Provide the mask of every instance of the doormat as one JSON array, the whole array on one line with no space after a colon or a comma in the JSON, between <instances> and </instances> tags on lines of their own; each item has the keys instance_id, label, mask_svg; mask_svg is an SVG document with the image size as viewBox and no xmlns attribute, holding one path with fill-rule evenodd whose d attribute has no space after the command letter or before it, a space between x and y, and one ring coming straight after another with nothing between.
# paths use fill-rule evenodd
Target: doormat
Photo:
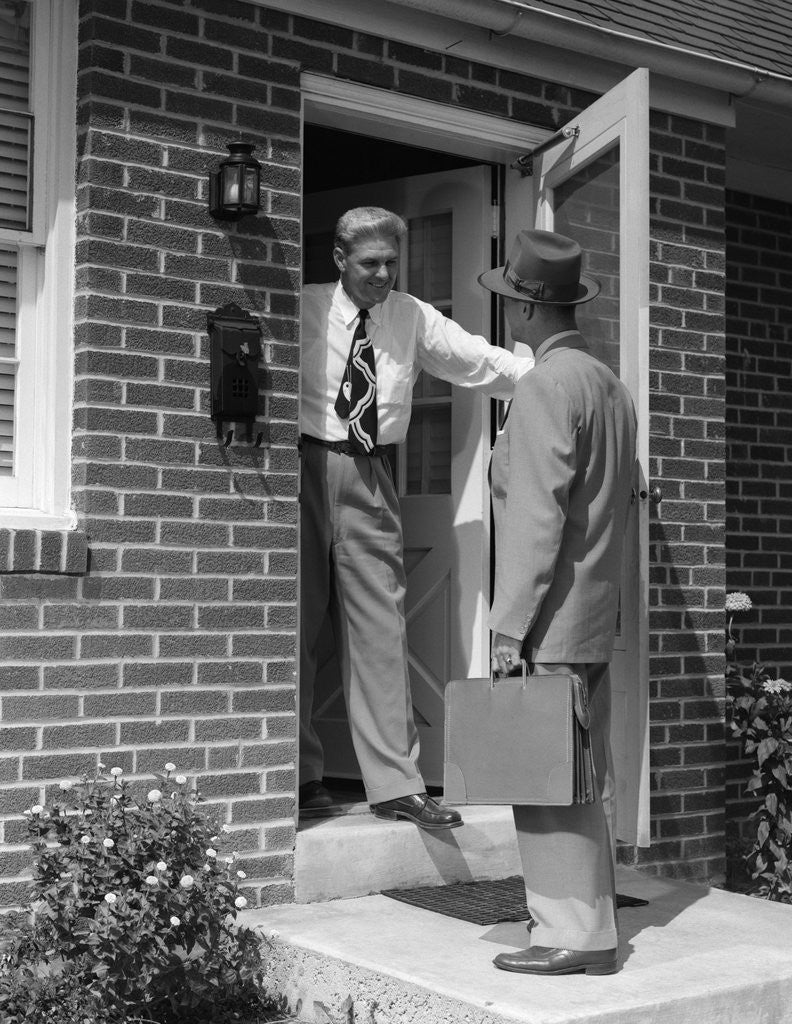
<instances>
[{"instance_id":1,"label":"doormat","mask_svg":"<svg viewBox=\"0 0 792 1024\"><path fill-rule=\"evenodd\" d=\"M531 919L526 905L524 883L521 876L517 875L505 879L455 883L443 886L430 886L408 889L383 891L382 895L424 909L480 925L494 925L499 923L527 921ZM617 908L627 908L647 905L648 900L617 894Z\"/></svg>"}]
</instances>

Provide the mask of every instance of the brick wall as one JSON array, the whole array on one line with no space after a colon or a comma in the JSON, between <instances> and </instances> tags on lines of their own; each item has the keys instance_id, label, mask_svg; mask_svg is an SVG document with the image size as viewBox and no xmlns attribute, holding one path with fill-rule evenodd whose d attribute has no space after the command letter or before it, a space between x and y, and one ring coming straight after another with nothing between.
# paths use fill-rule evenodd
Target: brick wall
<instances>
[{"instance_id":1,"label":"brick wall","mask_svg":"<svg viewBox=\"0 0 792 1024\"><path fill-rule=\"evenodd\" d=\"M267 901L290 899L294 836L295 730L297 285L299 280L299 91L296 65L270 60L271 28L285 28L286 19L245 4L213 0L186 5L132 0L85 0L80 6L73 500L89 544L89 569L84 575L16 572L2 578L4 638L0 644L3 732L0 873L8 877L0 902L15 902L21 891L15 877L24 860L20 814L62 778L88 771L100 761L140 777L170 761L191 776L232 830L233 845L245 854L252 896ZM265 445L219 447L208 415L206 312L231 300L261 318L266 364L262 381ZM234 225L215 222L207 213L207 171L240 134L256 144L264 185L262 214Z\"/></svg>"},{"instance_id":2,"label":"brick wall","mask_svg":"<svg viewBox=\"0 0 792 1024\"><path fill-rule=\"evenodd\" d=\"M743 666L759 660L787 679L792 671L792 484L789 477L792 449L792 246L792 204L731 191L727 195L727 251L729 262L727 289L727 520L727 591L747 591L755 605L750 612L735 615L733 631L738 640L738 657ZM750 773L750 763L741 760L736 744L729 744L730 759L727 788L727 815L737 829L755 804L742 789Z\"/></svg>"},{"instance_id":3,"label":"brick wall","mask_svg":"<svg viewBox=\"0 0 792 1024\"><path fill-rule=\"evenodd\" d=\"M717 878L723 877L724 673L723 643L724 447L724 140L722 130L683 118L653 112L651 127L651 219L650 488L661 487L663 501L651 506L650 543L650 620L652 848L636 852L635 863L678 877Z\"/></svg>"},{"instance_id":4,"label":"brick wall","mask_svg":"<svg viewBox=\"0 0 792 1024\"><path fill-rule=\"evenodd\" d=\"M4 709L10 709L17 751L0 762L7 785L0 809L8 858L0 867L12 877L21 862L20 812L63 775L103 759L139 775L169 759L191 771L234 829L238 847L248 850L254 894L264 902L288 897L293 843L296 458L295 451L299 229L299 71L316 71L548 127L562 125L595 97L524 75L229 0L83 0L80 54L77 307L74 471L76 504L91 547L87 576L8 575L1 584L12 619L13 655L0 655ZM723 332L722 139L709 128L683 119L656 116L653 135L652 475L666 490L652 529L652 712L654 840L651 851L622 850L622 859L659 872L705 877L718 873L722 846L722 516ZM231 299L261 317L266 339L266 448L218 448L207 416L205 311ZM264 212L234 228L211 221L205 205L207 169L239 133L255 142L264 168ZM1 897L13 900L13 881Z\"/></svg>"}]
</instances>

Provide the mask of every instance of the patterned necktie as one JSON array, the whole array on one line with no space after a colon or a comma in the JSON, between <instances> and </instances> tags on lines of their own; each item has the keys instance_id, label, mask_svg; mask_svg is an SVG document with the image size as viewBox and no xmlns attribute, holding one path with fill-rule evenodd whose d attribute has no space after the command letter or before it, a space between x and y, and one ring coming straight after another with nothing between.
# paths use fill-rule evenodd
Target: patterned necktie
<instances>
[{"instance_id":1,"label":"patterned necktie","mask_svg":"<svg viewBox=\"0 0 792 1024\"><path fill-rule=\"evenodd\" d=\"M377 443L377 432L376 375L374 353L371 339L366 336L366 320L369 314L367 309L361 309L352 340L344 376L335 404L335 409L339 417L349 419L348 438L355 451L369 453Z\"/></svg>"}]
</instances>

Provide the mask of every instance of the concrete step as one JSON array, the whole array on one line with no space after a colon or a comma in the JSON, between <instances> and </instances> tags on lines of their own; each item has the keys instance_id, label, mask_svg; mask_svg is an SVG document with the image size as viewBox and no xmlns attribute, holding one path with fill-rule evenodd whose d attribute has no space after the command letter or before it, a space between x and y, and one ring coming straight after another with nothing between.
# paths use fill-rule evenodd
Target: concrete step
<instances>
[{"instance_id":1,"label":"concrete step","mask_svg":"<svg viewBox=\"0 0 792 1024\"><path fill-rule=\"evenodd\" d=\"M342 805L343 814L336 817L301 818L296 844L295 863L295 899L299 904L367 895L389 889L508 877L521 871L512 814L509 807L463 807L464 828L427 833L403 821L390 822L374 818L365 803Z\"/></svg>"},{"instance_id":2,"label":"concrete step","mask_svg":"<svg viewBox=\"0 0 792 1024\"><path fill-rule=\"evenodd\" d=\"M309 904L272 907L245 913L245 923L260 929L267 984L302 1020L319 1024L760 1024L792 1024L792 908L718 890L642 875L632 869L618 868L617 891L650 900L649 906L620 911L620 973L605 977L569 976L541 978L499 972L490 961L499 951L525 948L528 936L523 923L482 927L429 912L377 895Z\"/></svg>"}]
</instances>

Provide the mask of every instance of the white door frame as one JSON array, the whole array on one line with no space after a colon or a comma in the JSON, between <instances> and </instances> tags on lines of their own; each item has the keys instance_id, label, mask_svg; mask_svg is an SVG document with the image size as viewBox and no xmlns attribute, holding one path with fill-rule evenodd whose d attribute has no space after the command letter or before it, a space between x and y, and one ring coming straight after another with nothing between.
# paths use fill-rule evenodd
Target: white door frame
<instances>
[{"instance_id":1,"label":"white door frame","mask_svg":"<svg viewBox=\"0 0 792 1024\"><path fill-rule=\"evenodd\" d=\"M449 153L484 162L509 164L526 150L533 149L552 135L552 131L505 118L481 113L392 91L345 81L305 71L300 77L302 97L302 122L370 135L374 138L438 150L438 143Z\"/></svg>"}]
</instances>

